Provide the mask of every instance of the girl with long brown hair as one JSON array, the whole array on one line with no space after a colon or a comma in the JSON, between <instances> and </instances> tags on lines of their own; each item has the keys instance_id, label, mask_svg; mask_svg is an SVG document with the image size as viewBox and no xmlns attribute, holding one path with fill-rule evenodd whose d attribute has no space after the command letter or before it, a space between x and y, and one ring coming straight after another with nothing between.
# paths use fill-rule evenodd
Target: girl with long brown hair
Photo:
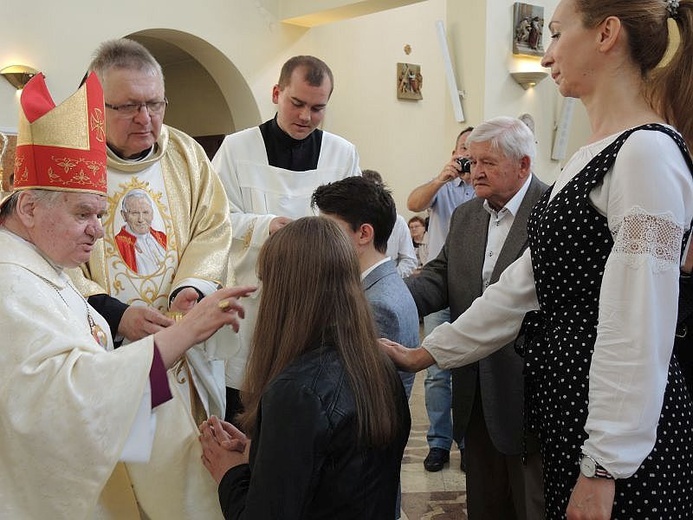
<instances>
[{"instance_id":1,"label":"girl with long brown hair","mask_svg":"<svg viewBox=\"0 0 693 520\"><path fill-rule=\"evenodd\" d=\"M404 390L392 363L380 352L370 309L362 289L358 262L353 246L338 226L325 218L305 217L289 224L269 237L260 254L257 270L263 287L243 399L245 411L239 418L242 429L246 431L252 442L227 423L212 419L201 427L206 466L220 483L220 498L226 518L393 518L401 458L408 437L410 418ZM244 449L242 454L224 448Z\"/></svg>"}]
</instances>

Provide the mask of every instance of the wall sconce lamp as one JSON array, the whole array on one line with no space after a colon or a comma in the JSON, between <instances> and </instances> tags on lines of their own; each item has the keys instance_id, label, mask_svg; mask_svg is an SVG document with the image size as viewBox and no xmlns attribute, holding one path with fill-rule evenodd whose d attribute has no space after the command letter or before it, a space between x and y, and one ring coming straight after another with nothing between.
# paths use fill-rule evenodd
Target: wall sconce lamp
<instances>
[{"instance_id":1,"label":"wall sconce lamp","mask_svg":"<svg viewBox=\"0 0 693 520\"><path fill-rule=\"evenodd\" d=\"M23 89L24 87L31 78L39 72L31 67L22 65L11 65L0 70L0 74L12 85L18 90Z\"/></svg>"},{"instance_id":2,"label":"wall sconce lamp","mask_svg":"<svg viewBox=\"0 0 693 520\"><path fill-rule=\"evenodd\" d=\"M533 87L548 76L548 73L544 71L530 71L526 72L512 72L510 73L514 80L521 86L526 90Z\"/></svg>"}]
</instances>

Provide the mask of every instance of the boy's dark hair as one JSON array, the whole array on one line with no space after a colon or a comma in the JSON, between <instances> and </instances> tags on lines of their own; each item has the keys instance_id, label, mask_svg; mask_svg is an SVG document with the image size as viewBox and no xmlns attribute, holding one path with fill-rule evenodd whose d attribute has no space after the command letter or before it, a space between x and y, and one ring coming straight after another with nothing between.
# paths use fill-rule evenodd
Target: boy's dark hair
<instances>
[{"instance_id":1,"label":"boy's dark hair","mask_svg":"<svg viewBox=\"0 0 693 520\"><path fill-rule=\"evenodd\" d=\"M362 177L363 177L376 183L380 184L384 184L383 178L382 177L380 173L374 170L368 169L364 169L366 170L362 170Z\"/></svg>"},{"instance_id":2,"label":"boy's dark hair","mask_svg":"<svg viewBox=\"0 0 693 520\"><path fill-rule=\"evenodd\" d=\"M311 204L313 208L317 207L321 212L335 215L348 223L354 232L363 224L370 224L374 230L374 246L377 251L385 253L387 249L387 242L390 236L397 217L395 203L389 190L382 185L359 176L354 176L318 187L312 195Z\"/></svg>"}]
</instances>

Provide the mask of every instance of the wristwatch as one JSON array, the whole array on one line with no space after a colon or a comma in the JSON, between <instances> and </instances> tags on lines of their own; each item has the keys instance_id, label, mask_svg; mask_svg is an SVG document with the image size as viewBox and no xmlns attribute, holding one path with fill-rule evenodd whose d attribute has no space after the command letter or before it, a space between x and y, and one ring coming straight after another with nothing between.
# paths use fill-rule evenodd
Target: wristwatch
<instances>
[{"instance_id":1,"label":"wristwatch","mask_svg":"<svg viewBox=\"0 0 693 520\"><path fill-rule=\"evenodd\" d=\"M602 466L594 459L591 456L583 454L580 463L580 468L581 474L588 478L600 478L613 479L613 476Z\"/></svg>"}]
</instances>

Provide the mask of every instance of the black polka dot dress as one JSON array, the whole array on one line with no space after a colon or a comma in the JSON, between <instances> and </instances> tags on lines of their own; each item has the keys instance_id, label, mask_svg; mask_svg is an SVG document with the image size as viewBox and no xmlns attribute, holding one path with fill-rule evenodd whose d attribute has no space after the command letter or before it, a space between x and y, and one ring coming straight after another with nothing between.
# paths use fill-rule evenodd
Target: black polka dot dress
<instances>
[{"instance_id":1,"label":"black polka dot dress","mask_svg":"<svg viewBox=\"0 0 693 520\"><path fill-rule=\"evenodd\" d=\"M623 134L596 156L549 202L550 189L535 207L528 223L533 269L540 311L525 320L529 339L525 347L526 417L528 427L540 435L543 458L547 519L563 519L572 489L578 477L581 447L587 436L584 429L587 417L589 371L597 333L599 295L606 262L613 245L613 239L605 218L590 203L588 196L613 164L616 154L633 129ZM693 408L677 364L672 360L654 448L633 477L616 480L616 493L612 519L693 519ZM665 132L675 139L685 154L685 147L677 133L662 125L646 125L638 129Z\"/></svg>"}]
</instances>

